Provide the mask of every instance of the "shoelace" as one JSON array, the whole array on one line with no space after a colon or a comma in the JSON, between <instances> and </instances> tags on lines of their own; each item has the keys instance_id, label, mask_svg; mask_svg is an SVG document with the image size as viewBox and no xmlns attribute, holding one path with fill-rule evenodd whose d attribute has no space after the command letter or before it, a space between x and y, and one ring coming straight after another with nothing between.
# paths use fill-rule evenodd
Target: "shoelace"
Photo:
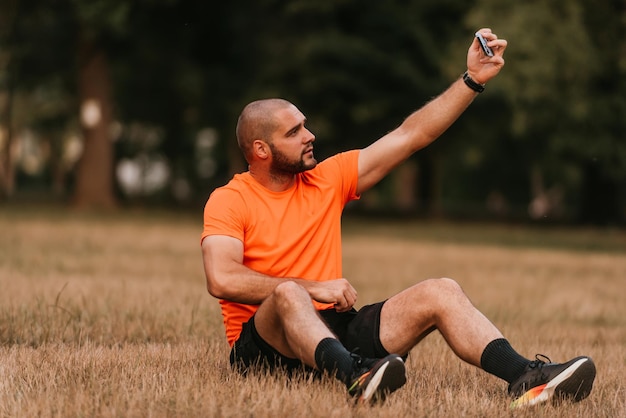
<instances>
[{"instance_id":1,"label":"shoelace","mask_svg":"<svg viewBox=\"0 0 626 418\"><path fill-rule=\"evenodd\" d=\"M534 360L529 364L529 368L538 371L536 372L530 382L543 381L548 377L543 373L543 366L551 362L550 358L545 355L541 354L536 354Z\"/></svg>"},{"instance_id":2,"label":"shoelace","mask_svg":"<svg viewBox=\"0 0 626 418\"><path fill-rule=\"evenodd\" d=\"M350 352L350 355L352 359L353 366L355 370L359 369L363 367L363 360L361 356L355 352Z\"/></svg>"},{"instance_id":3,"label":"shoelace","mask_svg":"<svg viewBox=\"0 0 626 418\"><path fill-rule=\"evenodd\" d=\"M354 382L359 383L363 381L367 376L372 367L376 364L377 359L373 359L365 358L360 355L360 348L356 347L350 354L352 358L354 374L353 375ZM354 384L353 385L349 390L353 390Z\"/></svg>"},{"instance_id":4,"label":"shoelace","mask_svg":"<svg viewBox=\"0 0 626 418\"><path fill-rule=\"evenodd\" d=\"M538 367L542 367L544 364L551 363L551 361L549 357L545 355L541 354L536 354L535 356L535 360L531 361L529 365L529 367L533 369Z\"/></svg>"},{"instance_id":5,"label":"shoelace","mask_svg":"<svg viewBox=\"0 0 626 418\"><path fill-rule=\"evenodd\" d=\"M356 348L353 352L349 352L352 359L354 372L353 376L353 380L348 387L348 392L353 393L360 384L364 381L367 376L367 369L364 364L363 358L358 354L360 348Z\"/></svg>"}]
</instances>

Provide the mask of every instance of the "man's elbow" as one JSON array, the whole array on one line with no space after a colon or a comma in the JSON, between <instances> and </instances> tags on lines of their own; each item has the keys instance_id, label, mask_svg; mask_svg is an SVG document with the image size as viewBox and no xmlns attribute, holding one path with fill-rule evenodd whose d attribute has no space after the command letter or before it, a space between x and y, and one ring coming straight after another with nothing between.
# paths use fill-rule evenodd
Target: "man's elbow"
<instances>
[{"instance_id":1,"label":"man's elbow","mask_svg":"<svg viewBox=\"0 0 626 418\"><path fill-rule=\"evenodd\" d=\"M223 286L218 282L214 280L207 279L207 290L210 295L216 298L221 299L226 299L226 290L224 286Z\"/></svg>"}]
</instances>

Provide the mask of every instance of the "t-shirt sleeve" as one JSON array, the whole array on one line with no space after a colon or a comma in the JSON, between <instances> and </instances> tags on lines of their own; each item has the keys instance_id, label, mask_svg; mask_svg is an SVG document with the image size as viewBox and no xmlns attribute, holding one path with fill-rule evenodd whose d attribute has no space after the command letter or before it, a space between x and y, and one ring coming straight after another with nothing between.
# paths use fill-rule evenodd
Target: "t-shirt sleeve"
<instances>
[{"instance_id":1,"label":"t-shirt sleeve","mask_svg":"<svg viewBox=\"0 0 626 418\"><path fill-rule=\"evenodd\" d=\"M210 196L204 208L204 223L201 241L208 236L213 235L224 235L233 237L243 241L244 237L244 230L245 226L243 221L244 217L245 204L239 192L228 188L217 188Z\"/></svg>"},{"instance_id":2,"label":"t-shirt sleeve","mask_svg":"<svg viewBox=\"0 0 626 418\"><path fill-rule=\"evenodd\" d=\"M352 200L357 200L361 197L356 192L358 184L358 162L359 150L353 150L340 153L333 157L338 166L338 175L341 177L342 193L345 204Z\"/></svg>"}]
</instances>

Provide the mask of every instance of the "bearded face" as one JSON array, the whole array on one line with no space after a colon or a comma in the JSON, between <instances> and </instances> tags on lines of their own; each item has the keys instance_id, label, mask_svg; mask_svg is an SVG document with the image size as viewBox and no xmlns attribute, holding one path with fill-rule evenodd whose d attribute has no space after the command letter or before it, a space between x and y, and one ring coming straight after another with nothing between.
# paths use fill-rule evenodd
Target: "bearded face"
<instances>
[{"instance_id":1,"label":"bearded face","mask_svg":"<svg viewBox=\"0 0 626 418\"><path fill-rule=\"evenodd\" d=\"M286 174L291 175L300 173L312 169L318 164L313 155L312 147L299 154L295 157L291 157L279 149L274 144L268 143L272 153L272 161L270 169L271 172L276 175L284 175Z\"/></svg>"}]
</instances>

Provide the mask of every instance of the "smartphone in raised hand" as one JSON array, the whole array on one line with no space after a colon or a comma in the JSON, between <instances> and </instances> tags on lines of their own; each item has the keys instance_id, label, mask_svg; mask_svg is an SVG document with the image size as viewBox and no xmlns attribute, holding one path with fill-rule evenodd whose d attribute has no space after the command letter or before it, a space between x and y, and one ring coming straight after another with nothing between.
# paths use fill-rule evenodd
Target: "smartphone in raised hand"
<instances>
[{"instance_id":1,"label":"smartphone in raised hand","mask_svg":"<svg viewBox=\"0 0 626 418\"><path fill-rule=\"evenodd\" d=\"M481 47L481 48L486 56L493 57L494 55L493 50L487 45L487 41L482 35L480 32L476 32L475 35L478 40Z\"/></svg>"}]
</instances>

